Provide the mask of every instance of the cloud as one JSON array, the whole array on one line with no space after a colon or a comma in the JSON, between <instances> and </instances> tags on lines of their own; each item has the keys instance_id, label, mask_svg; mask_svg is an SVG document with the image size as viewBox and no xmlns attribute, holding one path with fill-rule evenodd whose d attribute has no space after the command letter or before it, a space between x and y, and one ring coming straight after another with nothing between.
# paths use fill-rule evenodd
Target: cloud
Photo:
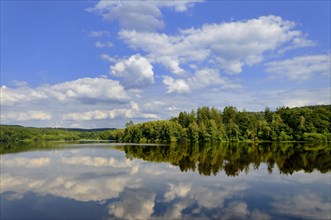
<instances>
[{"instance_id":1,"label":"cloud","mask_svg":"<svg viewBox=\"0 0 331 220\"><path fill-rule=\"evenodd\" d=\"M132 160L126 158L122 160L120 160L114 157L107 158L105 157L97 156L91 157L93 156L74 156L70 157L62 157L61 160L62 163L73 165L84 165L94 167L102 167L123 168L129 168L131 169L130 174L133 175L139 172L139 164L135 164Z\"/></svg>"},{"instance_id":2,"label":"cloud","mask_svg":"<svg viewBox=\"0 0 331 220\"><path fill-rule=\"evenodd\" d=\"M50 91L56 97L60 100L73 99L79 100L83 102L89 102L94 103L100 101L121 101L129 99L129 98L121 84L117 81L109 79L99 78L82 78L77 80L63 83L54 85L50 87Z\"/></svg>"},{"instance_id":3,"label":"cloud","mask_svg":"<svg viewBox=\"0 0 331 220\"><path fill-rule=\"evenodd\" d=\"M121 27L127 29L136 29L140 30L149 31L163 28L164 24L161 19L162 15L160 9L154 5L147 2L141 1L136 2L136 1L101 1L96 4L94 8L89 9L89 11L94 11L98 14L105 20L111 21L118 20Z\"/></svg>"},{"instance_id":4,"label":"cloud","mask_svg":"<svg viewBox=\"0 0 331 220\"><path fill-rule=\"evenodd\" d=\"M180 184L176 185L172 183L169 183L168 186L168 191L164 194L165 201L170 201L176 198L177 197L186 197L191 190L191 186L189 185L184 184Z\"/></svg>"},{"instance_id":5,"label":"cloud","mask_svg":"<svg viewBox=\"0 0 331 220\"><path fill-rule=\"evenodd\" d=\"M108 47L108 48L113 46L114 45L110 42L104 42L98 41L95 43L95 47L100 48L104 48Z\"/></svg>"},{"instance_id":6,"label":"cloud","mask_svg":"<svg viewBox=\"0 0 331 220\"><path fill-rule=\"evenodd\" d=\"M190 85L194 88L203 88L208 87L212 85L216 86L220 86L224 89L226 88L230 89L234 89L242 87L240 85L233 82L229 79L225 77L220 76L220 74L217 69L213 69L205 68L207 69L202 69L197 71L194 76L194 77L188 79Z\"/></svg>"},{"instance_id":7,"label":"cloud","mask_svg":"<svg viewBox=\"0 0 331 220\"><path fill-rule=\"evenodd\" d=\"M32 126L71 127L83 127L87 128L106 127L111 126L121 128L124 126L126 119L134 120L136 122L140 122L160 118L159 112L146 111L146 109L140 109L138 103L144 104L144 100L140 101L142 95L145 90L132 88L126 90L119 81L105 78L83 78L75 80L50 85L43 85L35 87L24 86L15 88L1 87L1 119L2 123L11 124L18 124L26 126ZM154 78L149 78L148 73L152 74L148 68L141 71L145 71L139 79L138 82L142 84L151 82ZM125 67L130 70L140 64L144 64L144 59L139 58L132 63L130 63ZM28 109L24 112L20 109ZM128 82L129 80L124 79L123 81ZM108 123L111 118L111 125Z\"/></svg>"},{"instance_id":8,"label":"cloud","mask_svg":"<svg viewBox=\"0 0 331 220\"><path fill-rule=\"evenodd\" d=\"M251 219L266 220L271 219L271 216L258 210L254 210L252 213L249 209L248 211L248 206L245 202L237 201L232 201L227 207L222 210L222 219Z\"/></svg>"},{"instance_id":9,"label":"cloud","mask_svg":"<svg viewBox=\"0 0 331 220\"><path fill-rule=\"evenodd\" d=\"M250 213L250 218L253 220L268 220L273 218L268 214L263 212L262 212L258 210L254 210L254 211Z\"/></svg>"},{"instance_id":10,"label":"cloud","mask_svg":"<svg viewBox=\"0 0 331 220\"><path fill-rule=\"evenodd\" d=\"M194 76L189 77L186 79L174 79L169 76L164 76L163 82L167 87L167 93L189 93L193 90L208 88L217 86L218 89L236 89L242 86L225 77L221 76L217 69L204 68L206 69L197 70Z\"/></svg>"},{"instance_id":11,"label":"cloud","mask_svg":"<svg viewBox=\"0 0 331 220\"><path fill-rule=\"evenodd\" d=\"M229 199L233 197L236 194L243 192L247 189L247 186L243 184L233 186L230 184L226 184L226 185L216 188L213 190L208 189L210 188L204 187L196 187L192 189L190 195L193 199L197 200L198 204L202 207L206 207L210 209L219 207L223 207L225 199Z\"/></svg>"},{"instance_id":12,"label":"cloud","mask_svg":"<svg viewBox=\"0 0 331 220\"><path fill-rule=\"evenodd\" d=\"M10 167L14 167L12 166L18 167L37 168L43 167L49 165L51 161L51 159L47 157L32 158L18 157L17 157L10 160L6 160L2 161L1 165L3 166Z\"/></svg>"},{"instance_id":13,"label":"cloud","mask_svg":"<svg viewBox=\"0 0 331 220\"><path fill-rule=\"evenodd\" d=\"M160 63L177 75L182 70L181 65L185 64L200 63L206 61L215 68L219 68L230 74L236 74L241 73L245 65L251 66L263 61L265 53L279 50L286 46L295 45L296 48L308 46L309 42L301 31L294 29L296 25L294 22L284 20L279 16L270 15L242 21L225 22L217 24L205 24L199 28L193 28L180 30L179 34L173 35L145 32L141 32L134 30L121 30L118 36L134 49L146 52L149 60Z\"/></svg>"},{"instance_id":14,"label":"cloud","mask_svg":"<svg viewBox=\"0 0 331 220\"><path fill-rule=\"evenodd\" d=\"M155 3L160 7L168 7L175 8L173 9L177 12L183 12L187 11L187 10L195 5L195 3L203 2L205 0L183 0L179 1L159 1Z\"/></svg>"},{"instance_id":15,"label":"cloud","mask_svg":"<svg viewBox=\"0 0 331 220\"><path fill-rule=\"evenodd\" d=\"M20 87L27 87L28 85L28 83L24 81L14 80L13 83L15 86Z\"/></svg>"},{"instance_id":16,"label":"cloud","mask_svg":"<svg viewBox=\"0 0 331 220\"><path fill-rule=\"evenodd\" d=\"M168 219L195 219L193 218L184 218L182 213L184 209L185 209L191 205L192 205L192 201L188 200L182 200L178 201L173 205L169 207L167 207L167 209L163 215L161 219L167 220ZM203 219L205 219L204 217Z\"/></svg>"},{"instance_id":17,"label":"cloud","mask_svg":"<svg viewBox=\"0 0 331 220\"><path fill-rule=\"evenodd\" d=\"M164 201L169 204L161 219L185 219L191 216L202 218L211 218L211 216L205 213L212 213L212 218L217 219L271 219L271 216L257 209L251 211L246 203L242 201L233 200L239 196L245 194L245 192L249 186L247 183L238 185L233 185L231 180L230 182L225 181L220 184L216 184L216 182L211 182L203 184L196 183L190 184L181 183L177 184L172 183L168 184L168 190L164 195ZM187 210L184 213L183 210Z\"/></svg>"},{"instance_id":18,"label":"cloud","mask_svg":"<svg viewBox=\"0 0 331 220\"><path fill-rule=\"evenodd\" d=\"M133 116L132 111L129 109L115 109L107 111L105 110L99 110L84 112L82 113L78 112L65 114L63 118L65 120L84 121L93 120L110 119L119 118L117 117L128 118L132 118Z\"/></svg>"},{"instance_id":19,"label":"cloud","mask_svg":"<svg viewBox=\"0 0 331 220\"><path fill-rule=\"evenodd\" d=\"M164 76L163 82L167 87L167 93L189 93L190 91L190 90L189 86L185 80L181 79L173 79L172 77L168 76Z\"/></svg>"},{"instance_id":20,"label":"cloud","mask_svg":"<svg viewBox=\"0 0 331 220\"><path fill-rule=\"evenodd\" d=\"M233 197L243 193L248 187L242 184L233 186L230 182L224 182L220 185L213 183L209 185L208 183L206 184L192 183L194 184L180 183L168 183L168 189L163 196L166 203L169 204L162 218L167 219L187 219L184 217L195 216L201 218L207 218L205 211L213 213L213 218L218 219L227 215L223 210L227 210L228 207L224 208L224 202L227 200L231 201ZM184 215L183 210L187 210ZM240 211L240 207L236 209ZM247 206L243 208L247 208Z\"/></svg>"},{"instance_id":21,"label":"cloud","mask_svg":"<svg viewBox=\"0 0 331 220\"><path fill-rule=\"evenodd\" d=\"M154 101L146 102L143 105L143 109L149 112L160 112L162 108L163 109L164 109L171 112L175 111L179 111L180 109L177 107L173 105L169 104L166 102L156 100L152 100Z\"/></svg>"},{"instance_id":22,"label":"cloud","mask_svg":"<svg viewBox=\"0 0 331 220\"><path fill-rule=\"evenodd\" d=\"M161 107L163 108L166 104L167 103L160 101L156 100L152 100L154 101L144 103L144 108L148 110L149 111L155 111L159 110L160 106Z\"/></svg>"},{"instance_id":23,"label":"cloud","mask_svg":"<svg viewBox=\"0 0 331 220\"><path fill-rule=\"evenodd\" d=\"M291 182L294 182L308 184L317 184L321 182L327 182L330 180L328 175L321 175L317 172L309 173L307 173L304 170L298 171L290 175L292 176ZM272 181L275 182L275 180Z\"/></svg>"},{"instance_id":24,"label":"cloud","mask_svg":"<svg viewBox=\"0 0 331 220\"><path fill-rule=\"evenodd\" d=\"M181 68L179 64L179 60L173 57L168 56L165 56L161 57L155 57L151 60L158 63L159 63L163 65L173 73L179 75L180 75L185 72L184 69Z\"/></svg>"},{"instance_id":25,"label":"cloud","mask_svg":"<svg viewBox=\"0 0 331 220\"><path fill-rule=\"evenodd\" d=\"M276 61L270 62L266 64L266 72L270 73L274 77L280 77L287 78L293 80L303 81L308 79L315 75L321 75L325 76L330 77L331 65L330 54L322 54L318 55L310 55L300 56L285 60L280 61Z\"/></svg>"},{"instance_id":26,"label":"cloud","mask_svg":"<svg viewBox=\"0 0 331 220\"><path fill-rule=\"evenodd\" d=\"M64 120L82 121L97 120L109 119L124 118L135 118L152 119L156 119L159 117L155 114L148 114L142 113L140 112L138 104L134 102L131 102L129 108L125 108L108 110L99 110L84 112L77 112L65 114L63 117Z\"/></svg>"},{"instance_id":27,"label":"cloud","mask_svg":"<svg viewBox=\"0 0 331 220\"><path fill-rule=\"evenodd\" d=\"M30 158L26 157L18 157L11 155L4 155L1 159L1 165L2 169L0 185L0 193L11 191L15 193L17 198L24 197L25 192L33 192L39 195L43 196L51 194L52 195L84 202L91 201L102 201L118 197L123 190L129 188L135 188L140 187L140 182L139 178L130 176L139 170L139 164L134 161L130 161L122 157L118 159L114 151L109 158L103 155L109 151L97 151L94 157L90 156L83 156L85 152L80 150L73 154L68 150L53 152L50 154L46 153L43 157ZM80 161L86 165L83 170L76 167L81 165ZM51 163L55 166L50 166L46 169L42 169ZM116 167L116 169L111 169L108 167ZM123 165L121 162L125 162Z\"/></svg>"},{"instance_id":28,"label":"cloud","mask_svg":"<svg viewBox=\"0 0 331 220\"><path fill-rule=\"evenodd\" d=\"M82 180L70 178L69 176L63 177L61 176L50 179L41 179L39 180L35 178L21 178L8 174L4 174L1 183L1 191L11 190L15 190L16 197L23 197L25 192L28 190L31 192L35 192L41 195L51 194L55 196L61 196L59 197L74 199L78 201L101 201L107 199L115 198L123 190L123 186L127 184L130 178L116 177L112 178L112 182L104 178L101 178L97 180ZM111 184L117 184L112 186Z\"/></svg>"},{"instance_id":29,"label":"cloud","mask_svg":"<svg viewBox=\"0 0 331 220\"><path fill-rule=\"evenodd\" d=\"M274 86L266 83L267 88L258 90L246 88L238 88L236 91L227 89L221 90L217 87L207 90L208 89L193 91L192 94L195 101L193 104L189 99L185 100L181 97L174 98L168 103L169 105L173 103L183 111L191 111L191 109L196 109L202 106L213 106L220 109L230 105L237 107L240 110L245 109L248 111L263 111L267 106L275 110L276 108L281 106L296 107L311 105L330 105L330 97L331 87L325 87L314 89L287 89L280 88L270 89ZM164 99L158 99L161 101Z\"/></svg>"},{"instance_id":30,"label":"cloud","mask_svg":"<svg viewBox=\"0 0 331 220\"><path fill-rule=\"evenodd\" d=\"M281 54L294 49L306 47L311 47L316 45L317 44L313 41L308 39L300 38L294 38L292 44L288 46L283 47L283 48L278 50L278 53Z\"/></svg>"},{"instance_id":31,"label":"cloud","mask_svg":"<svg viewBox=\"0 0 331 220\"><path fill-rule=\"evenodd\" d=\"M63 163L74 165L84 165L98 167L102 167L106 166L116 168L124 168L131 167L132 165L132 161L128 159L125 159L120 161L113 157L109 158L102 157L96 156L98 157L84 156L74 156L72 157L63 157L62 160Z\"/></svg>"},{"instance_id":32,"label":"cloud","mask_svg":"<svg viewBox=\"0 0 331 220\"><path fill-rule=\"evenodd\" d=\"M110 33L109 32L104 30L99 30L101 31L93 31L89 32L88 36L91 37L96 38L100 37L105 36L109 37L110 35Z\"/></svg>"},{"instance_id":33,"label":"cloud","mask_svg":"<svg viewBox=\"0 0 331 220\"><path fill-rule=\"evenodd\" d=\"M269 94L270 101L274 102L275 107L280 106L296 107L305 106L309 105L330 104L330 93L331 89L330 87L328 88L323 88L311 90L301 89L278 91L279 92L274 91L272 92L276 92L273 95L271 91L269 91L270 95Z\"/></svg>"},{"instance_id":34,"label":"cloud","mask_svg":"<svg viewBox=\"0 0 331 220\"><path fill-rule=\"evenodd\" d=\"M277 212L281 214L284 214L298 218L321 219L331 219L330 208L330 203L327 198L324 202L321 197L311 192L306 192L296 195L291 195L279 196L281 195L276 196L276 201L273 202L272 205Z\"/></svg>"},{"instance_id":35,"label":"cloud","mask_svg":"<svg viewBox=\"0 0 331 220\"><path fill-rule=\"evenodd\" d=\"M113 215L118 218L131 219L149 219L153 213L155 204L154 202L155 198L155 193L149 192L142 189L135 190L125 189L120 195L120 201L114 203L109 206L109 214Z\"/></svg>"},{"instance_id":36,"label":"cloud","mask_svg":"<svg viewBox=\"0 0 331 220\"><path fill-rule=\"evenodd\" d=\"M100 78L82 78L77 80L60 83L52 85L43 85L36 88L25 87L21 87L13 89L2 86L1 89L1 105L13 105L19 103L26 103L34 101L47 100L56 100L60 102L71 102L75 100L87 104L94 104L100 102L118 101L121 102L130 99L125 90L119 82L110 79Z\"/></svg>"},{"instance_id":37,"label":"cloud","mask_svg":"<svg viewBox=\"0 0 331 220\"><path fill-rule=\"evenodd\" d=\"M48 95L38 89L33 89L29 87L25 86L17 88L9 88L5 86L1 86L0 91L1 97L0 101L2 106L7 105L12 105L23 102L30 102L34 100L39 100L46 99Z\"/></svg>"},{"instance_id":38,"label":"cloud","mask_svg":"<svg viewBox=\"0 0 331 220\"><path fill-rule=\"evenodd\" d=\"M42 199L48 195L84 202L93 203L108 211L109 218L138 219L190 219L194 218L205 219L271 219L283 216L290 218L330 219L330 209L328 195L320 194L328 186L328 175L314 172L314 176L320 179L316 182L297 182L310 188L318 183L323 187L322 191L314 189L315 193L299 188L290 195L287 187L292 185L303 173L293 176L267 175L267 165L260 166L259 170L251 170L248 175L240 175L234 179L226 177L225 173L220 173L216 176L209 178L196 178L194 182L191 178L197 175L193 173L182 173L177 168L170 165L157 163L148 164L142 160L126 159L124 152L99 145L91 148L72 146L68 146L61 150L37 152L27 152L19 154L8 154L2 155L0 163L2 169L0 185L0 191L5 197L5 202L16 202L32 193L37 194ZM275 193L266 188L261 190L261 185L270 184L271 182L279 184L279 189L283 189ZM259 196L264 205L260 206L261 210L256 209L255 201ZM12 201L8 201L6 196L10 191ZM52 164L44 169L37 169L50 164ZM304 174L307 178L312 175ZM132 175L139 171L139 175Z\"/></svg>"},{"instance_id":39,"label":"cloud","mask_svg":"<svg viewBox=\"0 0 331 220\"><path fill-rule=\"evenodd\" d=\"M147 59L143 57L138 54L132 56L125 60L121 61L110 67L111 74L114 76L121 77L123 78L123 85L127 88L143 88L154 83L154 76L153 67Z\"/></svg>"},{"instance_id":40,"label":"cloud","mask_svg":"<svg viewBox=\"0 0 331 220\"><path fill-rule=\"evenodd\" d=\"M100 57L101 59L109 62L113 63L117 61L117 59L106 54L101 54Z\"/></svg>"},{"instance_id":41,"label":"cloud","mask_svg":"<svg viewBox=\"0 0 331 220\"><path fill-rule=\"evenodd\" d=\"M40 120L48 120L52 119L52 117L51 113L46 112L42 111L28 111L24 112L11 112L1 113L0 117L1 119L2 120L6 122L7 121L15 120L17 121L21 121Z\"/></svg>"},{"instance_id":42,"label":"cloud","mask_svg":"<svg viewBox=\"0 0 331 220\"><path fill-rule=\"evenodd\" d=\"M243 202L233 202L229 204L223 211L225 213L223 217L225 218L223 219L246 219L249 214L249 210L247 208L247 204Z\"/></svg>"},{"instance_id":43,"label":"cloud","mask_svg":"<svg viewBox=\"0 0 331 220\"><path fill-rule=\"evenodd\" d=\"M101 16L105 20L109 21L118 20L118 21L122 29L131 29L145 31L152 31L157 29L161 29L164 27L164 23L162 20L162 15L161 8L173 8L177 12L185 12L188 8L193 6L195 1L190 0L176 1L148 1L144 0L136 1L129 1L123 0L113 1L101 0L92 8L88 8L87 11L96 13Z\"/></svg>"}]
</instances>

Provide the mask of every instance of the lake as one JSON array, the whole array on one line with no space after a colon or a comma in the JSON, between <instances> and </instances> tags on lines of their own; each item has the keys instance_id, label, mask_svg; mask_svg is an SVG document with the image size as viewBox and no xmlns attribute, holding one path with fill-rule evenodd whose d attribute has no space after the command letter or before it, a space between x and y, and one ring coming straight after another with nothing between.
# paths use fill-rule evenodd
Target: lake
<instances>
[{"instance_id":1,"label":"lake","mask_svg":"<svg viewBox=\"0 0 331 220\"><path fill-rule=\"evenodd\" d=\"M75 143L48 147L36 145L22 148L12 147L1 151L1 219L203 219L331 219L330 197L331 171L330 144L276 143L251 144L245 143L234 143L195 145L127 145L111 143Z\"/></svg>"}]
</instances>

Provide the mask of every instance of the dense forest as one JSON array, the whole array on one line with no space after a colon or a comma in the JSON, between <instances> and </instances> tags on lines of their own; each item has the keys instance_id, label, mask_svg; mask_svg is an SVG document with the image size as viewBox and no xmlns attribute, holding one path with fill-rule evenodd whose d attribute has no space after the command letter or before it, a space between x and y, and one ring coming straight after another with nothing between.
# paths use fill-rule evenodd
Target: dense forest
<instances>
[{"instance_id":1,"label":"dense forest","mask_svg":"<svg viewBox=\"0 0 331 220\"><path fill-rule=\"evenodd\" d=\"M183 142L223 142L228 141L232 142L245 141L314 141L322 142L331 141L331 105L319 105L294 108L282 107L273 112L268 108L261 112L238 111L235 107L229 106L225 107L222 111L216 108L202 107L190 112L180 112L178 116L168 120L163 120L147 122L135 125L131 122L127 123L125 129L97 130L41 128L30 128L19 126L0 125L0 143L43 141L68 140L80 140L84 139L99 140L115 140L119 142L132 143L160 143Z\"/></svg>"},{"instance_id":2,"label":"dense forest","mask_svg":"<svg viewBox=\"0 0 331 220\"><path fill-rule=\"evenodd\" d=\"M140 124L128 126L124 131L117 131L109 135L113 138L124 142L141 143L157 142L161 143L180 142L211 142L234 141L320 141L322 142L331 141L331 128L330 124L331 116L331 105L320 105L318 106L311 106L295 108L282 107L272 112L268 107L262 112L255 112L239 111L234 107L230 106L226 107L221 111L215 108L203 107L197 109L197 111L185 112L180 112L178 116L169 120L148 122Z\"/></svg>"}]
</instances>

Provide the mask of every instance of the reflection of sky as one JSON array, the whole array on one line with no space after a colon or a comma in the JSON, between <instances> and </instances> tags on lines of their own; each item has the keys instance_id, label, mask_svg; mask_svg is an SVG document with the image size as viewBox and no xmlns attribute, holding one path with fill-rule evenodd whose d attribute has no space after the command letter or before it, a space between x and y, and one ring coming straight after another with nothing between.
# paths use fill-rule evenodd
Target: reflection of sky
<instances>
[{"instance_id":1,"label":"reflection of sky","mask_svg":"<svg viewBox=\"0 0 331 220\"><path fill-rule=\"evenodd\" d=\"M315 172L309 174L298 172L291 175L280 175L276 168L272 174L268 174L267 165L261 165L257 171L251 168L249 174L241 173L236 177L228 177L223 171L216 176L201 176L196 173L189 172L183 173L177 168L165 163L150 163L139 160L126 159L125 154L117 150L101 148L87 148L81 149L72 149L28 152L16 154L1 155L1 180L0 184L1 200L1 217L36 218L40 215L44 218L54 218L76 216L83 218L94 218L103 219L108 218L141 219L154 218L167 219L182 218L190 219L194 218L223 219L269 219L286 217L330 219L330 173L322 174Z\"/></svg>"}]
</instances>

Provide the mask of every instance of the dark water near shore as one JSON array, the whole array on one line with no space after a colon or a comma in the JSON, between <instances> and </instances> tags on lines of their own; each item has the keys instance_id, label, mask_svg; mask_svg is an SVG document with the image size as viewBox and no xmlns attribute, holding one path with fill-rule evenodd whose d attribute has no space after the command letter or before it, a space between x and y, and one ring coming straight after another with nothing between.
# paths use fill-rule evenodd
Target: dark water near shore
<instances>
[{"instance_id":1,"label":"dark water near shore","mask_svg":"<svg viewBox=\"0 0 331 220\"><path fill-rule=\"evenodd\" d=\"M20 152L21 148L13 147L1 151L1 172L0 191L1 219L202 219L330 219L331 169L330 144L276 143L251 144L245 143L222 144L157 146L153 145L120 145L112 143L65 144L60 147L42 147L37 145L26 147Z\"/></svg>"}]
</instances>

